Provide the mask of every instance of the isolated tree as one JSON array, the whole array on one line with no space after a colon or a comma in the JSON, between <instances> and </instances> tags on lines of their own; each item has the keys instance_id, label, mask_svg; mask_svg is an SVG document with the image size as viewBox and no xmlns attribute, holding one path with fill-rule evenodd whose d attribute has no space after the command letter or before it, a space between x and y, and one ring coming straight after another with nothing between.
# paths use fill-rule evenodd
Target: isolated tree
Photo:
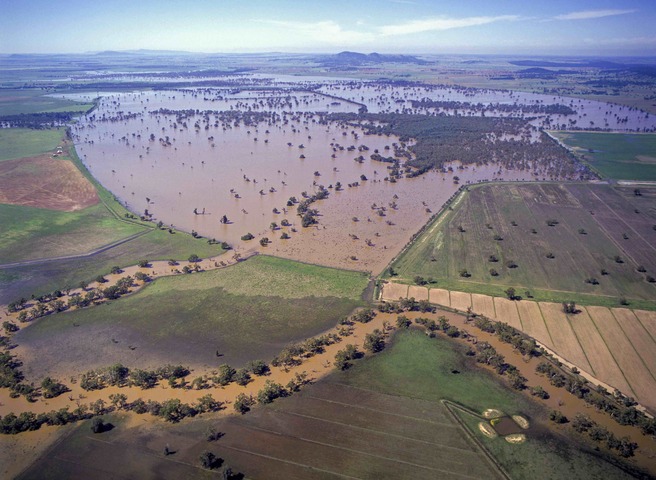
<instances>
[{"instance_id":1,"label":"isolated tree","mask_svg":"<svg viewBox=\"0 0 656 480\"><path fill-rule=\"evenodd\" d=\"M199 460L202 467L206 469L211 469L215 468L217 463L217 459L216 455L209 451L205 451L200 455Z\"/></svg>"},{"instance_id":2,"label":"isolated tree","mask_svg":"<svg viewBox=\"0 0 656 480\"><path fill-rule=\"evenodd\" d=\"M510 287L505 290L504 291L504 292L509 300L514 300L518 297L516 297L516 292L515 288L511 287Z\"/></svg>"},{"instance_id":3,"label":"isolated tree","mask_svg":"<svg viewBox=\"0 0 656 480\"><path fill-rule=\"evenodd\" d=\"M376 328L372 333L366 335L363 347L368 351L372 353L376 353L382 351L385 347L385 343L384 336L383 332Z\"/></svg>"},{"instance_id":4,"label":"isolated tree","mask_svg":"<svg viewBox=\"0 0 656 480\"><path fill-rule=\"evenodd\" d=\"M105 429L106 427L102 418L98 417L96 417L92 420L92 424L91 429L93 433L102 433Z\"/></svg>"}]
</instances>

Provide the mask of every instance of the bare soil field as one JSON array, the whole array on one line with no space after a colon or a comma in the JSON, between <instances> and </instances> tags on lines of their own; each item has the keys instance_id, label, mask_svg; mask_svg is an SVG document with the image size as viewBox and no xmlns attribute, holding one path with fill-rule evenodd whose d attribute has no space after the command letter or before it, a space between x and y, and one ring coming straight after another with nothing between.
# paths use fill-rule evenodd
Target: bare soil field
<instances>
[{"instance_id":1,"label":"bare soil field","mask_svg":"<svg viewBox=\"0 0 656 480\"><path fill-rule=\"evenodd\" d=\"M28 157L0 162L0 203L27 206L67 212L76 211L97 204L99 200L95 188L80 172L72 162L68 160L52 158L49 153L35 157Z\"/></svg>"},{"instance_id":2,"label":"bare soil field","mask_svg":"<svg viewBox=\"0 0 656 480\"><path fill-rule=\"evenodd\" d=\"M639 319L643 326L649 333L652 339L656 340L656 312L650 311L635 311L636 315Z\"/></svg>"},{"instance_id":3,"label":"bare soil field","mask_svg":"<svg viewBox=\"0 0 656 480\"><path fill-rule=\"evenodd\" d=\"M495 318L506 323L507 323L515 328L522 330L523 325L517 309L517 303L500 297L494 297L494 301L496 314Z\"/></svg>"},{"instance_id":4,"label":"bare soil field","mask_svg":"<svg viewBox=\"0 0 656 480\"><path fill-rule=\"evenodd\" d=\"M444 305L450 305L450 291L443 289L432 288L429 292L429 299L432 303Z\"/></svg>"},{"instance_id":5,"label":"bare soil field","mask_svg":"<svg viewBox=\"0 0 656 480\"><path fill-rule=\"evenodd\" d=\"M646 365L624 333L610 310L602 307L586 307L609 348L614 359L624 374L640 402L644 402L654 409L656 397L656 383L649 369L653 369L654 365Z\"/></svg>"},{"instance_id":6,"label":"bare soil field","mask_svg":"<svg viewBox=\"0 0 656 480\"><path fill-rule=\"evenodd\" d=\"M489 318L496 318L496 312L494 302L494 298L486 295L476 294L471 294L472 302L472 310L477 313L481 314Z\"/></svg>"},{"instance_id":7,"label":"bare soil field","mask_svg":"<svg viewBox=\"0 0 656 480\"><path fill-rule=\"evenodd\" d=\"M576 334L572 329L571 322L576 321L575 317L567 316L563 311L562 305L544 302L540 302L539 306L542 313L542 317L548 329L549 335L552 340L552 348L558 347L558 353L581 369L588 372L594 373Z\"/></svg>"},{"instance_id":8,"label":"bare soil field","mask_svg":"<svg viewBox=\"0 0 656 480\"><path fill-rule=\"evenodd\" d=\"M646 330L633 311L625 308L616 308L611 310L618 324L627 338L641 358L646 368L652 375L652 381L655 381L653 369L656 364L656 343Z\"/></svg>"},{"instance_id":9,"label":"bare soil field","mask_svg":"<svg viewBox=\"0 0 656 480\"><path fill-rule=\"evenodd\" d=\"M592 369L591 373L598 378L613 386L626 394L635 397L635 393L628 383L622 371L614 360L612 355L608 347L591 318L586 309L582 309L576 315L571 324L574 331L590 363Z\"/></svg>"},{"instance_id":10,"label":"bare soil field","mask_svg":"<svg viewBox=\"0 0 656 480\"><path fill-rule=\"evenodd\" d=\"M461 292L451 291L450 293L451 307L461 311L465 311L469 308L471 308L472 303L470 294L465 292Z\"/></svg>"},{"instance_id":11,"label":"bare soil field","mask_svg":"<svg viewBox=\"0 0 656 480\"><path fill-rule=\"evenodd\" d=\"M408 291L408 297L414 297L416 301L424 300L428 300L429 296L429 291L427 288L418 286L409 286Z\"/></svg>"},{"instance_id":12,"label":"bare soil field","mask_svg":"<svg viewBox=\"0 0 656 480\"><path fill-rule=\"evenodd\" d=\"M513 301L500 297L487 297L483 295L471 294L474 301L474 313L482 314L491 319L507 323L532 337L538 342L557 354L560 358L574 365L588 377L608 385L632 397L652 411L656 411L656 334L656 312L623 308L612 308L593 306L579 307L579 313L567 316L563 313L561 304L523 300ZM466 312L467 301L450 302L448 298L468 298L461 292L440 290L440 296L433 295L436 289L431 289L430 302ZM476 305L484 308L490 301L494 303L494 315L486 315L483 310L477 310ZM385 284L381 297L389 301L398 300L398 296L390 297L386 292L389 284Z\"/></svg>"}]
</instances>

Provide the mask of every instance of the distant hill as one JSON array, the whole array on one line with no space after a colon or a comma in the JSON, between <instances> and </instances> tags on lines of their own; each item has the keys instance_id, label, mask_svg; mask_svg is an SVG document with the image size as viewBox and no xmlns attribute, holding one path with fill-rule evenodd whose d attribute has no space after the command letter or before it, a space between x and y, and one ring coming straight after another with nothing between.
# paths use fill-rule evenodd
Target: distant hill
<instances>
[{"instance_id":1,"label":"distant hill","mask_svg":"<svg viewBox=\"0 0 656 480\"><path fill-rule=\"evenodd\" d=\"M407 63L424 65L430 62L408 55L400 55L373 53L367 54L356 52L344 51L334 55L321 56L317 58L317 62L326 66L343 66L350 67L370 64L393 63Z\"/></svg>"},{"instance_id":2,"label":"distant hill","mask_svg":"<svg viewBox=\"0 0 656 480\"><path fill-rule=\"evenodd\" d=\"M562 61L558 62L541 60L520 60L518 61L509 61L511 65L530 67L575 68L596 68L608 70L621 70L647 76L656 77L656 66L648 64L628 64L603 60L575 61L570 62ZM561 71L551 71L551 74L568 73ZM529 69L518 72L523 74L529 70L535 70L536 68Z\"/></svg>"},{"instance_id":3,"label":"distant hill","mask_svg":"<svg viewBox=\"0 0 656 480\"><path fill-rule=\"evenodd\" d=\"M517 61L510 61L509 63L516 66L533 67L571 68L594 68L617 69L621 69L626 67L626 65L619 63L603 60L575 61L570 62L564 61L529 60L519 60Z\"/></svg>"},{"instance_id":4,"label":"distant hill","mask_svg":"<svg viewBox=\"0 0 656 480\"><path fill-rule=\"evenodd\" d=\"M538 67L532 67L534 68L529 68L518 71L517 74L521 76L528 77L540 78L545 77L552 77L556 75L570 74L574 73L578 73L578 71L564 70L552 70L544 68Z\"/></svg>"}]
</instances>

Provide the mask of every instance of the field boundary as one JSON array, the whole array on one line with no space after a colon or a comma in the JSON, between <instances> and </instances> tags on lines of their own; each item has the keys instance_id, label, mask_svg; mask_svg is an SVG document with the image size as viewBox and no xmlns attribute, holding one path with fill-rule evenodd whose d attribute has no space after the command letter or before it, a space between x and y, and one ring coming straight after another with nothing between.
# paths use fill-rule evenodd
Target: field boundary
<instances>
[{"instance_id":1,"label":"field boundary","mask_svg":"<svg viewBox=\"0 0 656 480\"><path fill-rule=\"evenodd\" d=\"M521 329L522 333L535 340L537 345L570 369L575 368L578 370L580 375L593 384L601 386L610 391L617 390L622 391L617 388L602 380L582 367L569 360L562 354L557 352L542 341L533 337ZM593 316L588 312L591 321L606 346L613 361L621 373L630 391L621 393L632 395L635 399L636 394L631 383L627 379L616 358L601 332ZM431 302L444 310L462 314L472 314L471 309L467 311L456 308L451 305L444 305ZM651 410L641 403L644 399L640 398L638 402L637 408L651 416ZM641 359L642 365L647 370L650 377L656 380L652 371L648 369L642 356L636 352L634 347L634 353ZM482 314L476 313L478 317L484 318L494 322L503 322L503 320L496 318L490 318ZM381 294L380 301L398 301L398 298L388 298L384 297L384 288ZM618 323L612 308L603 306L599 308L607 309L609 311L616 323ZM549 331L544 318L541 308L540 311L547 333ZM585 351L576 337L577 343L585 355ZM585 356L592 369L592 367L586 354ZM521 322L521 317L518 310L518 315ZM633 315L639 320L636 314ZM533 302L538 304L539 308L539 302Z\"/></svg>"},{"instance_id":2,"label":"field boundary","mask_svg":"<svg viewBox=\"0 0 656 480\"><path fill-rule=\"evenodd\" d=\"M460 427L465 433L465 437L469 439L484 456L494 471L506 480L513 480L508 473L480 441L470 430L464 422L450 408L457 409L479 418L483 418L481 415L463 406L445 399L440 400L440 401L452 418Z\"/></svg>"},{"instance_id":3,"label":"field boundary","mask_svg":"<svg viewBox=\"0 0 656 480\"><path fill-rule=\"evenodd\" d=\"M648 367L643 357L635 348L631 340L626 333L624 327L623 329L622 324L618 318L615 314L612 309L609 309L611 314L613 317L619 328L622 332L627 341L631 346L636 355L640 358L642 364L646 371L650 373L651 377L656 381L656 378L653 373ZM632 312L632 313L638 322L639 320L636 315Z\"/></svg>"},{"instance_id":4,"label":"field boundary","mask_svg":"<svg viewBox=\"0 0 656 480\"><path fill-rule=\"evenodd\" d=\"M109 244L107 244L89 252L78 254L29 260L5 264L0 264L0 269L5 269L19 267L38 265L58 261L92 257L99 254L128 242L147 234L154 230L147 228L147 229Z\"/></svg>"}]
</instances>

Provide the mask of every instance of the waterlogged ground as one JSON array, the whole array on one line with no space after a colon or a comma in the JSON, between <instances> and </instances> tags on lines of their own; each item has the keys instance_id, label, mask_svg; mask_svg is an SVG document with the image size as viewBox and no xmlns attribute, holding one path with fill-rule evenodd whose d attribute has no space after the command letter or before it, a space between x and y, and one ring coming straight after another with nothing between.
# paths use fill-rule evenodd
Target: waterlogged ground
<instances>
[{"instance_id":1,"label":"waterlogged ground","mask_svg":"<svg viewBox=\"0 0 656 480\"><path fill-rule=\"evenodd\" d=\"M401 142L394 136L367 135L359 128L324 120L324 113L355 112L364 104L370 112L438 113L455 114L455 109L413 107L412 100L448 101L531 106L556 102L577 111L571 115L530 114L533 126L580 126L589 119L603 127L606 118L610 128L654 128L656 118L641 112L594 102L503 91L461 89L442 87L402 87L371 83L322 79L266 78L253 76L229 79L235 87L187 89L103 94L98 108L72 128L79 155L95 177L139 216L147 212L165 224L230 243L240 253L262 248L258 241L265 236L272 242L264 249L269 253L315 263L378 272L463 183L485 180L536 180L530 172L509 171L497 166L464 167L445 173L433 172L414 179L404 178L395 183L385 181L387 164L373 161L368 157L377 150L384 156L393 156L394 145ZM302 229L295 205L287 206L290 196L300 200L317 192L321 184L331 192L328 198L312 204L320 213L318 225ZM523 115L515 110L505 113L491 106L488 115ZM256 238L245 243L239 239L249 232ZM477 113L460 109L459 114L472 115ZM229 223L219 222L225 214ZM280 239L284 232L291 238Z\"/></svg>"}]
</instances>

